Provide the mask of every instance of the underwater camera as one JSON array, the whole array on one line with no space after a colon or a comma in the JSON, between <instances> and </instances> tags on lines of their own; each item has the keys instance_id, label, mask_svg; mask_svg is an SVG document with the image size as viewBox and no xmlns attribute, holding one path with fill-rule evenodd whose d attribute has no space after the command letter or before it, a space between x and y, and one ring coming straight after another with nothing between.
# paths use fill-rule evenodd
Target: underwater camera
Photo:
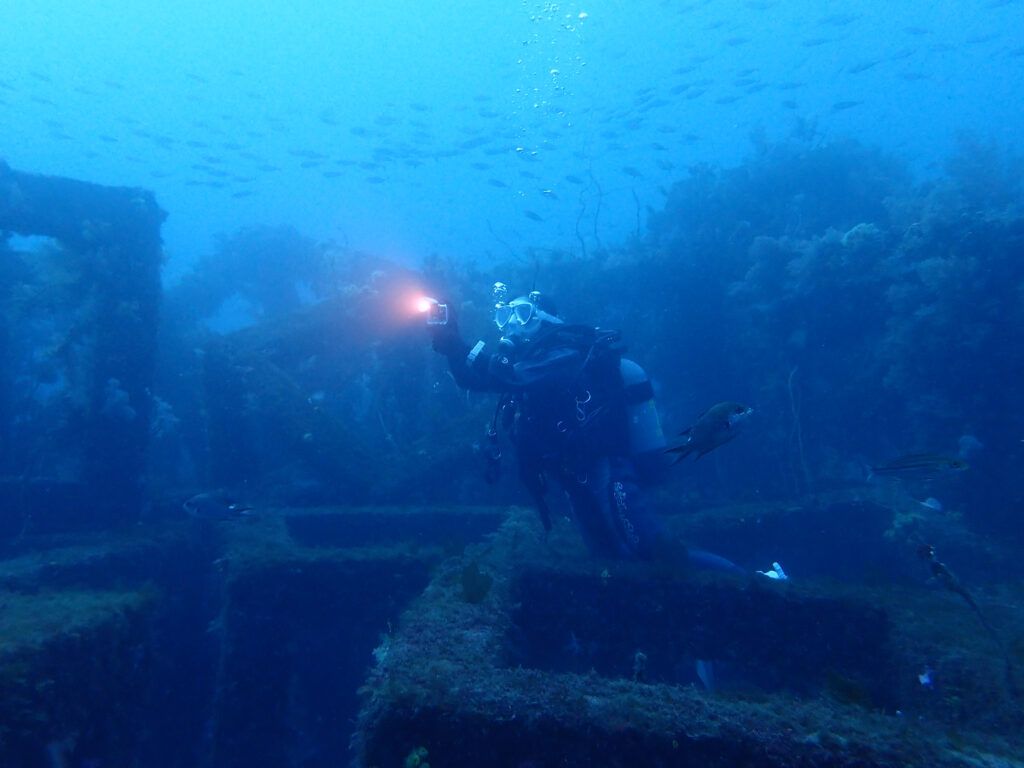
<instances>
[{"instance_id":1,"label":"underwater camera","mask_svg":"<svg viewBox=\"0 0 1024 768\"><path fill-rule=\"evenodd\" d=\"M436 299L429 297L421 297L417 302L417 309L426 315L426 324L429 326L436 326L447 325L448 321L448 309L447 304L441 303Z\"/></svg>"}]
</instances>

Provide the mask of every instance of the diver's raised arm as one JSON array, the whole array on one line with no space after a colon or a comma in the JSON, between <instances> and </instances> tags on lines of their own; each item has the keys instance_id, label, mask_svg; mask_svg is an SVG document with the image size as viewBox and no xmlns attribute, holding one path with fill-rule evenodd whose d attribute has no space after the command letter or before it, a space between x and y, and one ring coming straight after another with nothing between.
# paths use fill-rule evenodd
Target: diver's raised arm
<instances>
[{"instance_id":1,"label":"diver's raised arm","mask_svg":"<svg viewBox=\"0 0 1024 768\"><path fill-rule=\"evenodd\" d=\"M466 389L488 391L497 389L501 386L492 381L489 374L490 356L482 354L485 345L482 340L472 347L461 337L455 312L451 305L441 302L436 302L438 307L444 307L444 313L432 313L433 320L428 319L427 327L431 335L433 349L447 358L452 375L459 386Z\"/></svg>"}]
</instances>

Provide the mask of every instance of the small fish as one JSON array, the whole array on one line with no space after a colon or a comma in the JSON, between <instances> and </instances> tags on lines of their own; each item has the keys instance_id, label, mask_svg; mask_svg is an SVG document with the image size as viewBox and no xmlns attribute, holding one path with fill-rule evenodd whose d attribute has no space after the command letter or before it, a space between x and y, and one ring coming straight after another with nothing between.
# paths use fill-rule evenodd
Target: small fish
<instances>
[{"instance_id":1,"label":"small fish","mask_svg":"<svg viewBox=\"0 0 1024 768\"><path fill-rule=\"evenodd\" d=\"M524 216L534 222L542 223L544 220L543 218L533 211L528 210L524 212Z\"/></svg>"},{"instance_id":2,"label":"small fish","mask_svg":"<svg viewBox=\"0 0 1024 768\"><path fill-rule=\"evenodd\" d=\"M857 20L861 17L859 13L836 13L819 19L819 24L838 27L845 26Z\"/></svg>"},{"instance_id":3,"label":"small fish","mask_svg":"<svg viewBox=\"0 0 1024 768\"><path fill-rule=\"evenodd\" d=\"M471 138L461 142L458 146L460 150L471 150L485 145L493 141L493 137L484 135Z\"/></svg>"},{"instance_id":4,"label":"small fish","mask_svg":"<svg viewBox=\"0 0 1024 768\"><path fill-rule=\"evenodd\" d=\"M693 425L680 433L686 440L680 445L669 449L665 452L680 454L673 463L677 463L695 452L699 458L714 449L734 439L739 433L744 422L753 413L753 409L735 402L727 401L716 404L701 414Z\"/></svg>"},{"instance_id":5,"label":"small fish","mask_svg":"<svg viewBox=\"0 0 1024 768\"><path fill-rule=\"evenodd\" d=\"M183 503L182 508L189 515L196 518L220 520L251 514L253 507L240 505L223 496L213 493L200 493L190 498Z\"/></svg>"},{"instance_id":6,"label":"small fish","mask_svg":"<svg viewBox=\"0 0 1024 768\"><path fill-rule=\"evenodd\" d=\"M930 479L953 472L959 472L968 469L969 464L961 459L933 454L908 454L878 465L870 467L870 475L877 475L895 477L914 477Z\"/></svg>"},{"instance_id":7,"label":"small fish","mask_svg":"<svg viewBox=\"0 0 1024 768\"><path fill-rule=\"evenodd\" d=\"M860 62L847 68L846 72L849 74L858 74L866 71L877 65L881 61L878 59L872 59Z\"/></svg>"}]
</instances>

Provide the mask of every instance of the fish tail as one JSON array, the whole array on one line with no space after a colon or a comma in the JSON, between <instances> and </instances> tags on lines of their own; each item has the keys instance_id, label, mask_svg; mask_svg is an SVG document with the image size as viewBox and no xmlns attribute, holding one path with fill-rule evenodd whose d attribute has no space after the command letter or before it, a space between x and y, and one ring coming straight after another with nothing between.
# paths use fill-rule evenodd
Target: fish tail
<instances>
[{"instance_id":1,"label":"fish tail","mask_svg":"<svg viewBox=\"0 0 1024 768\"><path fill-rule=\"evenodd\" d=\"M684 443L683 445L667 449L664 453L676 453L678 454L673 461L672 466L687 458L693 451L693 446Z\"/></svg>"}]
</instances>

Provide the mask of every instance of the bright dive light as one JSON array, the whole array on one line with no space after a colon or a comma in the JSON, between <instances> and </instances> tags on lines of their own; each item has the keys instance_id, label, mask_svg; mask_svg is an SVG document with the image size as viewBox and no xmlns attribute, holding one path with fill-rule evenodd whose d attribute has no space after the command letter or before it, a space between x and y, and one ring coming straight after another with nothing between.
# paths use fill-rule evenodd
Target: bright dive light
<instances>
[{"instance_id":1,"label":"bright dive light","mask_svg":"<svg viewBox=\"0 0 1024 768\"><path fill-rule=\"evenodd\" d=\"M415 304L418 312L426 314L426 319L427 325L447 325L448 321L448 309L447 304L444 304L433 298L429 297L420 297Z\"/></svg>"}]
</instances>

